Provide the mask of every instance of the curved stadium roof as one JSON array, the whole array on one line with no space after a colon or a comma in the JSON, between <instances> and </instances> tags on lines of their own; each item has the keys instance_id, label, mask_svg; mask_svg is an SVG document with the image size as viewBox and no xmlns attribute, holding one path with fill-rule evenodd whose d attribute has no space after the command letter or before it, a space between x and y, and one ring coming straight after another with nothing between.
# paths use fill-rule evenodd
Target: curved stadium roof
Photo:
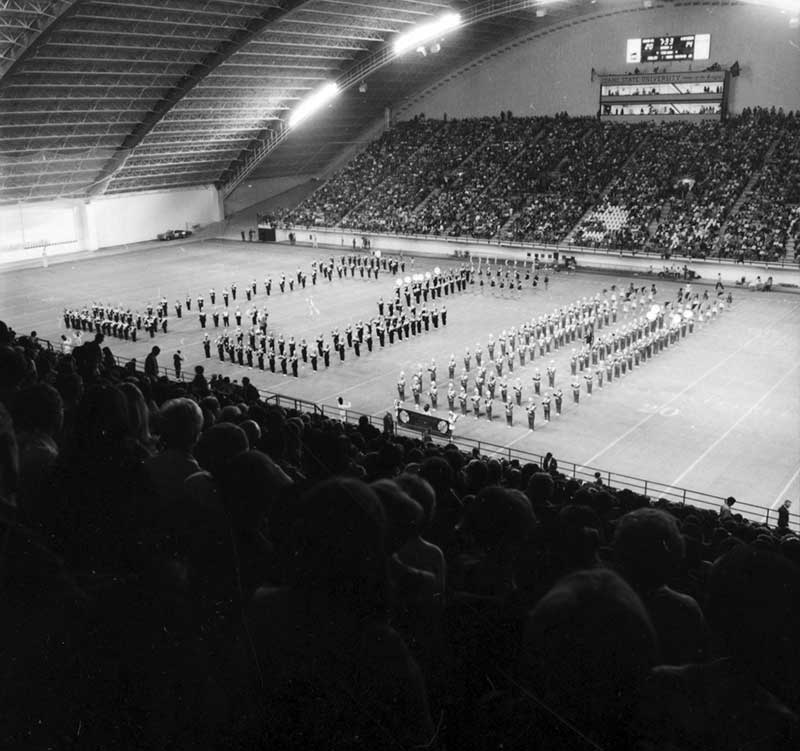
<instances>
[{"instance_id":1,"label":"curved stadium roof","mask_svg":"<svg viewBox=\"0 0 800 751\"><path fill-rule=\"evenodd\" d=\"M93 196L161 188L214 183L227 194L247 176L274 176L317 172L382 117L385 106L407 101L453 72L535 31L585 21L599 14L643 8L639 0L622 0L603 10L591 0L480 0L476 2L423 0L89 0L0 0L0 203ZM465 26L450 34L438 55L393 57L390 43L400 33L450 10L461 12ZM285 127L289 112L314 89L332 79L344 90L333 105L294 131ZM702 4L733 5L738 2L721 0ZM546 4L547 15L536 12Z\"/></svg>"}]
</instances>

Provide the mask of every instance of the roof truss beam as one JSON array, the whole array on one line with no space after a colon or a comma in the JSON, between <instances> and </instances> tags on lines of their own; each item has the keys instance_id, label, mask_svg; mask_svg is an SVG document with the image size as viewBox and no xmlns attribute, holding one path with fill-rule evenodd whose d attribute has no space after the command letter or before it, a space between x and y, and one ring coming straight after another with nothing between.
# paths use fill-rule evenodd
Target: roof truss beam
<instances>
[{"instance_id":1,"label":"roof truss beam","mask_svg":"<svg viewBox=\"0 0 800 751\"><path fill-rule=\"evenodd\" d=\"M54 0L35 2L16 2L12 0L4 0L0 5L0 13L10 10L23 10L32 17L23 25L15 29L15 33L8 39L12 51L0 58L0 82L14 69L18 61L25 57L38 41L46 36L48 31L60 19L72 13L79 0Z\"/></svg>"}]
</instances>

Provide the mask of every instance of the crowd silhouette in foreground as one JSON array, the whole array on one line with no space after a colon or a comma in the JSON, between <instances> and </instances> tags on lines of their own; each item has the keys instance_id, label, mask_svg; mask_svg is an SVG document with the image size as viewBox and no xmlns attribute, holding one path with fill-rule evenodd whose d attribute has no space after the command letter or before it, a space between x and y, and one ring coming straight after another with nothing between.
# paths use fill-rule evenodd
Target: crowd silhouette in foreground
<instances>
[{"instance_id":1,"label":"crowd silhouette in foreground","mask_svg":"<svg viewBox=\"0 0 800 751\"><path fill-rule=\"evenodd\" d=\"M190 384L153 377L104 357L101 336L62 355L0 324L0 471L3 628L1 717L4 746L17 749L95 748L176 749L703 749L796 749L800 740L800 540L782 515L778 529L745 521L730 498L720 512L683 506L564 476L550 454L539 465L500 460L396 434L389 419L381 432L364 418L356 424L264 404L251 384L207 379L201 366Z\"/></svg>"}]
</instances>

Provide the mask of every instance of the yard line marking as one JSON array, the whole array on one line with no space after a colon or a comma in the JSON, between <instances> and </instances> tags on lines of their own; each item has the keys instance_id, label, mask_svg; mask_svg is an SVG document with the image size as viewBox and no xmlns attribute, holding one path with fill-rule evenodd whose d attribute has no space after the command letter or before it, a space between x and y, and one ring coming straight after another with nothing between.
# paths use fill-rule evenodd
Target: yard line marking
<instances>
[{"instance_id":1,"label":"yard line marking","mask_svg":"<svg viewBox=\"0 0 800 751\"><path fill-rule=\"evenodd\" d=\"M525 438L531 437L531 432L528 428L525 433L522 434L508 443L503 445L503 449L507 449L514 445L518 442ZM493 455L498 455L498 453L494 451Z\"/></svg>"},{"instance_id":2,"label":"yard line marking","mask_svg":"<svg viewBox=\"0 0 800 751\"><path fill-rule=\"evenodd\" d=\"M374 381L391 375L391 371L389 371L367 379L349 387L340 390L334 393L312 401L319 402L326 402L330 399L336 399L337 397L356 389L360 389L365 385Z\"/></svg>"},{"instance_id":3,"label":"yard line marking","mask_svg":"<svg viewBox=\"0 0 800 751\"><path fill-rule=\"evenodd\" d=\"M676 486L690 472L743 421L792 374L800 367L800 365L795 365L792 369L788 371L756 402L745 412L721 435L711 444L707 447L705 451L697 457L688 468L675 479L671 482L672 487Z\"/></svg>"},{"instance_id":4,"label":"yard line marking","mask_svg":"<svg viewBox=\"0 0 800 751\"><path fill-rule=\"evenodd\" d=\"M756 334L745 342L736 350L708 370L659 407L662 408L668 406L682 397L723 365L729 360L740 353L752 343L774 328L785 319L790 318L796 310L800 308L800 304L795 304L787 314L767 328ZM591 468L595 461L613 447L636 431L643 425L658 414L657 412L645 417L615 439L589 459L582 463L581 469Z\"/></svg>"},{"instance_id":5,"label":"yard line marking","mask_svg":"<svg viewBox=\"0 0 800 751\"><path fill-rule=\"evenodd\" d=\"M770 509L774 509L785 500L789 490L800 475L800 466L798 468L786 484L777 495L770 507Z\"/></svg>"}]
</instances>

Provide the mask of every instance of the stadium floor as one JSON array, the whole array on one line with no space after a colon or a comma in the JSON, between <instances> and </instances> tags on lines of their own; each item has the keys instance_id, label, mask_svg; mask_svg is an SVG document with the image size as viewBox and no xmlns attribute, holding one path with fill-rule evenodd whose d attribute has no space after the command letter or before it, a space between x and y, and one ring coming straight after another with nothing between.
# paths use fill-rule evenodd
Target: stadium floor
<instances>
[{"instance_id":1,"label":"stadium floor","mask_svg":"<svg viewBox=\"0 0 800 751\"><path fill-rule=\"evenodd\" d=\"M623 378L571 404L568 346L515 370L508 384L521 377L527 402L534 370L555 359L557 383L565 392L563 414L545 425L538 409L536 432L529 433L524 409L517 408L510 429L497 402L493 422L468 416L457 422L455 434L538 453L551 451L560 459L715 495L730 495L767 509L786 498L799 499L800 479L800 296L788 293L752 293L736 289L732 308ZM268 304L271 329L311 341L318 335L374 315L378 298L390 299L395 280L384 272L379 280L339 279L281 295L276 285L281 272L308 271L313 260L344 252L338 248L307 248L209 240L200 242L163 244L122 254L97 253L93 259L4 272L0 284L0 317L22 334L32 330L56 343L65 330L61 314L64 307L82 307L95 301L139 309L165 295L170 303L170 333L132 343L108 340L115 354L142 360L154 343L161 347L160 365L171 367L174 350L182 349L185 371L204 363L207 374L220 373L237 380L246 374L261 389L332 405L341 394L358 411L381 416L394 402L398 373L404 369L408 378L419 362L425 369L433 356L444 376L450 353L455 353L460 373L464 349L515 325L608 287L657 283L659 302L674 298L679 284L658 279L581 273L552 275L549 290L526 288L512 295L481 293L477 285L468 293L442 298L448 309L448 326L392 345L356 359L350 349L343 365L334 355L329 369L314 373L305 365L297 379L204 359L196 311L177 320L172 312L175 299L204 294L207 307L209 287L220 291L235 280L241 290L253 277L259 282L257 304ZM418 257L405 273L425 272L456 261ZM446 378L440 375L440 411L446 412ZM264 293L263 280L269 274L276 284L269 299ZM309 297L321 314L310 315Z\"/></svg>"}]
</instances>

